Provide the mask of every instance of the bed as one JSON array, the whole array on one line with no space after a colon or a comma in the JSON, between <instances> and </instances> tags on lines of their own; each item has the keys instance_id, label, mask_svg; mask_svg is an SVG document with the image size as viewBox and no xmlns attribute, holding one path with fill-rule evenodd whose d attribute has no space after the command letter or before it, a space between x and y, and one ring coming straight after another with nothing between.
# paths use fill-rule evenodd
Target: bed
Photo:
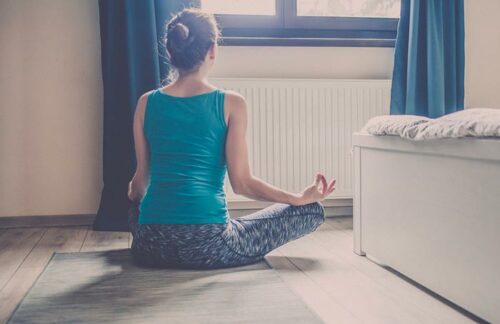
<instances>
[{"instance_id":1,"label":"bed","mask_svg":"<svg viewBox=\"0 0 500 324\"><path fill-rule=\"evenodd\" d=\"M500 323L500 138L454 138L425 141L412 141L396 136L376 136L363 132L353 134L354 186L354 251L392 268L457 305L487 321Z\"/></svg>"}]
</instances>

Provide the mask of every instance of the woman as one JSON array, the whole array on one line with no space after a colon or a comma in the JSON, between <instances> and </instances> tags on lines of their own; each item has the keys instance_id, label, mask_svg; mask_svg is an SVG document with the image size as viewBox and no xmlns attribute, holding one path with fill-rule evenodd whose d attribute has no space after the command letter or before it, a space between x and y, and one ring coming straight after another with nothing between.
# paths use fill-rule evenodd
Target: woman
<instances>
[{"instance_id":1,"label":"woman","mask_svg":"<svg viewBox=\"0 0 500 324\"><path fill-rule=\"evenodd\" d=\"M246 138L247 110L245 99L234 91L223 91L207 82L206 77L216 58L219 31L213 16L195 9L185 9L167 24L166 47L171 67L175 68L177 76L169 85L144 94L138 102L134 119L134 138L137 161L137 170L129 185L129 199L134 202L129 213L130 226L133 235L132 254L138 264L162 267L214 268L244 265L259 261L270 251L290 241L314 231L324 220L324 210L320 202L334 190L335 179L328 184L324 176L317 173L313 183L297 195L272 186L252 175L249 166ZM234 192L255 199L278 203L255 213L238 219L229 219L223 186L226 169Z\"/></svg>"}]
</instances>

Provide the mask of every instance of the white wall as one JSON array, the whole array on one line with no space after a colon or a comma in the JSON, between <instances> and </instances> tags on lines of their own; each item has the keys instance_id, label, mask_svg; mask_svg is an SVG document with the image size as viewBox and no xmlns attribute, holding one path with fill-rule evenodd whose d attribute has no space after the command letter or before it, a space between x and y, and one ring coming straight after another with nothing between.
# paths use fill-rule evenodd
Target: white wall
<instances>
[{"instance_id":1,"label":"white wall","mask_svg":"<svg viewBox=\"0 0 500 324\"><path fill-rule=\"evenodd\" d=\"M500 0L466 0L465 4L466 22L466 64L465 95L466 107L485 107L500 108L500 19L497 18L500 11Z\"/></svg>"},{"instance_id":2,"label":"white wall","mask_svg":"<svg viewBox=\"0 0 500 324\"><path fill-rule=\"evenodd\" d=\"M97 1L39 0L0 0L0 7L0 158L0 216L95 213L99 200L101 184L102 96L102 87L100 65L100 46Z\"/></svg>"}]
</instances>

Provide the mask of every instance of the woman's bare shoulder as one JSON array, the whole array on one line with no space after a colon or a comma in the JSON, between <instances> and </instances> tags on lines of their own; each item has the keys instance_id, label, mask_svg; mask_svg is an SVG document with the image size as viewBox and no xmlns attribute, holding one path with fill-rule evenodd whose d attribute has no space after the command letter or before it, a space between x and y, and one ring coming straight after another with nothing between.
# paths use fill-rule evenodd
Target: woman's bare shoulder
<instances>
[{"instance_id":1,"label":"woman's bare shoulder","mask_svg":"<svg viewBox=\"0 0 500 324\"><path fill-rule=\"evenodd\" d=\"M152 93L156 90L151 90L149 91L148 91L143 94L139 97L139 101L143 101L147 100L147 99L151 93Z\"/></svg>"},{"instance_id":2,"label":"woman's bare shoulder","mask_svg":"<svg viewBox=\"0 0 500 324\"><path fill-rule=\"evenodd\" d=\"M238 91L230 90L224 90L225 96L230 100L239 101L243 101L245 100L244 96L237 92Z\"/></svg>"},{"instance_id":3,"label":"woman's bare shoulder","mask_svg":"<svg viewBox=\"0 0 500 324\"><path fill-rule=\"evenodd\" d=\"M226 90L224 92L225 94L225 98L226 106L230 108L230 109L234 108L235 109L243 109L246 105L246 101L244 97L239 93L235 91L231 90Z\"/></svg>"},{"instance_id":4,"label":"woman's bare shoulder","mask_svg":"<svg viewBox=\"0 0 500 324\"><path fill-rule=\"evenodd\" d=\"M136 110L136 114L137 114L143 118L145 111L148 98L151 93L155 91L153 90L151 90L141 95L138 100Z\"/></svg>"}]
</instances>

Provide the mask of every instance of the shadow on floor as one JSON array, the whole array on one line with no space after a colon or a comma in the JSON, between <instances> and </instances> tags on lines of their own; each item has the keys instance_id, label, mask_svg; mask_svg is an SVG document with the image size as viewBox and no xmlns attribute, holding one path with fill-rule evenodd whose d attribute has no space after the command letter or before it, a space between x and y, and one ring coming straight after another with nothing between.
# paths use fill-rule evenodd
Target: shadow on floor
<instances>
[{"instance_id":1,"label":"shadow on floor","mask_svg":"<svg viewBox=\"0 0 500 324\"><path fill-rule=\"evenodd\" d=\"M207 305L207 300L216 295L222 300L234 301L243 300L250 296L241 296L257 286L265 290L277 282L269 274L269 266L265 261L247 266L210 270L141 268L135 265L129 249L111 251L56 254L47 268L13 316L24 322L50 323L56 319L60 322L66 320L87 322L96 320L101 322L114 321L118 317L122 320L139 320L146 314L155 314L155 316L169 316L191 311L186 307L192 305ZM315 266L314 260L306 260L311 267ZM272 256L275 260L286 257ZM274 294L271 290L265 294ZM253 273L243 274L249 271Z\"/></svg>"}]
</instances>

